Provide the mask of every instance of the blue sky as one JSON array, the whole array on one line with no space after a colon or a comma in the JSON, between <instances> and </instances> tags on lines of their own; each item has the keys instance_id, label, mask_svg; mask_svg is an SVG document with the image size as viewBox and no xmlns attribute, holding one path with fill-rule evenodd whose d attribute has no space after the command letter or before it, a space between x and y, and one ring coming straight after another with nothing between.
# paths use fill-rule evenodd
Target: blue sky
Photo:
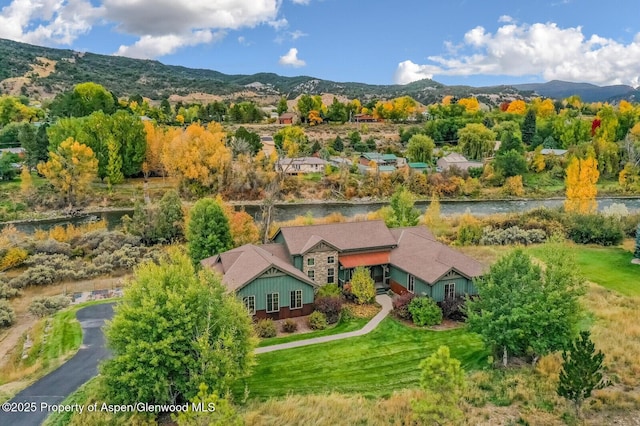
<instances>
[{"instance_id":1,"label":"blue sky","mask_svg":"<svg viewBox=\"0 0 640 426\"><path fill-rule=\"evenodd\" d=\"M133 57L158 59L163 63L216 70L233 74L272 72L284 75L306 75L337 81L353 81L375 84L403 84L422 78L431 78L446 84L486 85L525 82L540 82L556 79L604 84L640 84L640 0L542 0L538 1L504 0L399 0L393 1L367 0L0 0L0 37L41 45Z\"/></svg>"}]
</instances>

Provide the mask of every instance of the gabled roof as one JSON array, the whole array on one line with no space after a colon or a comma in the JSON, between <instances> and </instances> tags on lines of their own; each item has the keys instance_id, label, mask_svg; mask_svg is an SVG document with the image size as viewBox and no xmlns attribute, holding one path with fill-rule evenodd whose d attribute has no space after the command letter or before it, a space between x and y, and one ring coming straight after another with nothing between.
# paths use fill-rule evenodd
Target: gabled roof
<instances>
[{"instance_id":1,"label":"gabled roof","mask_svg":"<svg viewBox=\"0 0 640 426\"><path fill-rule=\"evenodd\" d=\"M322 240L341 251L363 251L375 249L386 249L394 247L397 242L383 221L365 221L363 222L352 222L318 225L286 227L281 228L275 235L282 234L290 255L300 255Z\"/></svg>"},{"instance_id":2,"label":"gabled roof","mask_svg":"<svg viewBox=\"0 0 640 426\"><path fill-rule=\"evenodd\" d=\"M561 149L552 149L544 148L539 152L543 155L551 155L560 156L565 155L568 151L569 150Z\"/></svg>"},{"instance_id":3,"label":"gabled roof","mask_svg":"<svg viewBox=\"0 0 640 426\"><path fill-rule=\"evenodd\" d=\"M424 162L409 162L408 165L409 168L426 169L428 166L428 164Z\"/></svg>"},{"instance_id":4,"label":"gabled roof","mask_svg":"<svg viewBox=\"0 0 640 426\"><path fill-rule=\"evenodd\" d=\"M278 164L287 165L324 165L328 163L324 160L316 157L298 157L296 158L283 158L278 160Z\"/></svg>"},{"instance_id":5,"label":"gabled roof","mask_svg":"<svg viewBox=\"0 0 640 426\"><path fill-rule=\"evenodd\" d=\"M453 152L455 153L453 153L448 154L448 155L441 158L444 162L445 161L449 163L465 163L469 161L468 159L461 154Z\"/></svg>"},{"instance_id":6,"label":"gabled roof","mask_svg":"<svg viewBox=\"0 0 640 426\"><path fill-rule=\"evenodd\" d=\"M437 241L431 233L424 227L409 227L405 228L396 228L391 230L399 245L391 253L390 263L403 270L430 284L435 283L445 275L452 270L470 279L482 275L485 266L469 257Z\"/></svg>"},{"instance_id":7,"label":"gabled roof","mask_svg":"<svg viewBox=\"0 0 640 426\"><path fill-rule=\"evenodd\" d=\"M301 271L295 268L287 259L286 248L279 244L270 244L262 246L248 244L200 261L202 265L213 269L223 274L222 282L230 291L237 291L271 268L275 268L282 272L295 278L311 286L318 286Z\"/></svg>"}]
</instances>

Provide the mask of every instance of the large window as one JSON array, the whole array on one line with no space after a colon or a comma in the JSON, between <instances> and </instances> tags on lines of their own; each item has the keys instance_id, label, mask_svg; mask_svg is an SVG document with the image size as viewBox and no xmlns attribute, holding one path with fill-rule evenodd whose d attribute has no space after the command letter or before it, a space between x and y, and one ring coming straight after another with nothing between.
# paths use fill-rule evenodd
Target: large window
<instances>
[{"instance_id":1,"label":"large window","mask_svg":"<svg viewBox=\"0 0 640 426\"><path fill-rule=\"evenodd\" d=\"M331 284L335 282L335 269L333 268L328 268L327 273L327 283Z\"/></svg>"},{"instance_id":2,"label":"large window","mask_svg":"<svg viewBox=\"0 0 640 426\"><path fill-rule=\"evenodd\" d=\"M310 257L308 258L307 259L307 266L314 266L315 264L315 259L311 257Z\"/></svg>"},{"instance_id":3,"label":"large window","mask_svg":"<svg viewBox=\"0 0 640 426\"><path fill-rule=\"evenodd\" d=\"M328 264L334 264L335 262L335 257L333 256L328 256L327 261Z\"/></svg>"},{"instance_id":4,"label":"large window","mask_svg":"<svg viewBox=\"0 0 640 426\"><path fill-rule=\"evenodd\" d=\"M298 309L302 308L302 290L295 290L290 292L290 309Z\"/></svg>"},{"instance_id":5,"label":"large window","mask_svg":"<svg viewBox=\"0 0 640 426\"><path fill-rule=\"evenodd\" d=\"M451 299L455 298L455 284L456 283L452 282L450 283L446 283L444 289L445 295L445 299Z\"/></svg>"},{"instance_id":6,"label":"large window","mask_svg":"<svg viewBox=\"0 0 640 426\"><path fill-rule=\"evenodd\" d=\"M243 302L249 314L254 315L255 313L255 296L248 296L243 298Z\"/></svg>"},{"instance_id":7,"label":"large window","mask_svg":"<svg viewBox=\"0 0 640 426\"><path fill-rule=\"evenodd\" d=\"M415 291L415 278L413 275L409 274L408 273L407 280L407 290L412 293L416 292Z\"/></svg>"},{"instance_id":8,"label":"large window","mask_svg":"<svg viewBox=\"0 0 640 426\"><path fill-rule=\"evenodd\" d=\"M315 274L314 270L308 270L307 273L308 277L312 280L315 280Z\"/></svg>"},{"instance_id":9,"label":"large window","mask_svg":"<svg viewBox=\"0 0 640 426\"><path fill-rule=\"evenodd\" d=\"M266 295L267 301L266 299L267 303L266 312L270 313L273 312L277 312L280 310L279 301L279 293L270 293Z\"/></svg>"}]
</instances>

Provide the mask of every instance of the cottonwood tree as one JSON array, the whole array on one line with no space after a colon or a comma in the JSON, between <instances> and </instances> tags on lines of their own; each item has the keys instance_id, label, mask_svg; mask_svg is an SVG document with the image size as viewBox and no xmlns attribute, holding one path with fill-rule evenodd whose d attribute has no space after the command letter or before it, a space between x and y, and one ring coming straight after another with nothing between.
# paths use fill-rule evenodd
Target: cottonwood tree
<instances>
[{"instance_id":1,"label":"cottonwood tree","mask_svg":"<svg viewBox=\"0 0 640 426\"><path fill-rule=\"evenodd\" d=\"M450 357L449 346L440 346L437 351L420 363L421 374L420 384L425 393L424 398L412 402L413 413L415 418L422 424L437 425L446 425L458 422L463 418L463 414L458 405L462 392L466 386L464 374L460 361Z\"/></svg>"},{"instance_id":2,"label":"cottonwood tree","mask_svg":"<svg viewBox=\"0 0 640 426\"><path fill-rule=\"evenodd\" d=\"M580 417L580 412L583 402L591 396L593 390L602 389L608 386L609 382L603 378L603 363L605 355L600 351L596 351L594 343L590 339L590 335L589 331L582 331L579 338L574 342L569 350L562 353L563 363L562 369L560 373L558 386L556 391L558 395L567 399L573 403L575 408L576 416Z\"/></svg>"},{"instance_id":3,"label":"cottonwood tree","mask_svg":"<svg viewBox=\"0 0 640 426\"><path fill-rule=\"evenodd\" d=\"M229 221L220 203L210 198L204 198L197 201L190 210L186 234L188 245L188 251L193 263L197 265L201 260L206 258L233 248L233 240L231 235Z\"/></svg>"},{"instance_id":4,"label":"cottonwood tree","mask_svg":"<svg viewBox=\"0 0 640 426\"><path fill-rule=\"evenodd\" d=\"M388 227L397 227L416 226L419 222L420 213L414 206L415 202L413 194L403 186L398 186L391 198L389 206L382 209L381 215L382 215Z\"/></svg>"},{"instance_id":5,"label":"cottonwood tree","mask_svg":"<svg viewBox=\"0 0 640 426\"><path fill-rule=\"evenodd\" d=\"M435 144L432 138L426 135L418 134L411 136L408 142L406 154L410 161L417 162L430 163L431 161Z\"/></svg>"},{"instance_id":6,"label":"cottonwood tree","mask_svg":"<svg viewBox=\"0 0 640 426\"><path fill-rule=\"evenodd\" d=\"M60 144L56 151L49 154L50 159L45 163L38 164L38 171L47 178L56 191L60 193L64 200L68 205L73 206L79 198L89 190L91 182L96 178L98 169L98 162L91 148L76 141L72 138L69 138Z\"/></svg>"},{"instance_id":7,"label":"cottonwood tree","mask_svg":"<svg viewBox=\"0 0 640 426\"><path fill-rule=\"evenodd\" d=\"M113 319L106 327L105 337L114 356L99 367L106 400L115 404L129 404L133 401L155 404L167 404L183 403L195 397L201 383L206 383L212 391L224 396L237 380L248 375L254 362L253 351L255 344L251 322L245 308L233 295L228 293L217 275L204 270L197 273L187 256L176 250L158 264L150 262L142 264L137 268L121 302L116 307Z\"/></svg>"},{"instance_id":8,"label":"cottonwood tree","mask_svg":"<svg viewBox=\"0 0 640 426\"><path fill-rule=\"evenodd\" d=\"M457 132L460 146L464 155L470 159L479 160L492 155L495 146L496 134L481 123L470 123Z\"/></svg>"},{"instance_id":9,"label":"cottonwood tree","mask_svg":"<svg viewBox=\"0 0 640 426\"><path fill-rule=\"evenodd\" d=\"M566 199L564 205L565 211L586 214L595 212L597 208L597 203L596 198L599 173L596 160L591 154L586 159L572 158L566 170L566 176L565 180L566 188Z\"/></svg>"}]
</instances>

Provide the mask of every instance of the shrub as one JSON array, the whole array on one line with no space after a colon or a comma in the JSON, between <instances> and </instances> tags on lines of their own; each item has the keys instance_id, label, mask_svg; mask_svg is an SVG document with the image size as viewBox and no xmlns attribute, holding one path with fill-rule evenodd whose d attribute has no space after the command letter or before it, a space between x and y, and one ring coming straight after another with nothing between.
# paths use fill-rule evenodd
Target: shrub
<instances>
[{"instance_id":1,"label":"shrub","mask_svg":"<svg viewBox=\"0 0 640 426\"><path fill-rule=\"evenodd\" d=\"M286 333L292 333L296 331L298 326L296 321L290 318L288 318L283 322L282 327L282 331Z\"/></svg>"},{"instance_id":2,"label":"shrub","mask_svg":"<svg viewBox=\"0 0 640 426\"><path fill-rule=\"evenodd\" d=\"M40 297L35 299L30 303L29 308L29 312L34 315L41 318L51 315L56 312L70 305L70 299L65 296L54 296L52 297Z\"/></svg>"},{"instance_id":3,"label":"shrub","mask_svg":"<svg viewBox=\"0 0 640 426\"><path fill-rule=\"evenodd\" d=\"M518 226L513 226L506 229L494 229L490 227L484 227L482 238L480 240L480 244L485 245L502 245L521 244L525 245L543 243L546 239L547 235L542 229L534 229L526 230L522 229Z\"/></svg>"},{"instance_id":4,"label":"shrub","mask_svg":"<svg viewBox=\"0 0 640 426\"><path fill-rule=\"evenodd\" d=\"M470 245L476 245L480 242L483 232L481 225L478 223L463 223L458 229L456 243L463 246Z\"/></svg>"},{"instance_id":5,"label":"shrub","mask_svg":"<svg viewBox=\"0 0 640 426\"><path fill-rule=\"evenodd\" d=\"M398 318L406 320L411 320L411 315L409 311L408 307L411 301L415 298L415 294L408 292L403 294L396 297L392 302L394 313Z\"/></svg>"},{"instance_id":6,"label":"shrub","mask_svg":"<svg viewBox=\"0 0 640 426\"><path fill-rule=\"evenodd\" d=\"M326 315L326 320L328 324L333 324L338 322L342 308L342 301L340 297L332 296L327 297L323 297L317 298L314 304L316 311L321 312Z\"/></svg>"},{"instance_id":7,"label":"shrub","mask_svg":"<svg viewBox=\"0 0 640 426\"><path fill-rule=\"evenodd\" d=\"M0 280L0 299L8 299L19 296L20 294L20 290L11 286L6 282Z\"/></svg>"},{"instance_id":8,"label":"shrub","mask_svg":"<svg viewBox=\"0 0 640 426\"><path fill-rule=\"evenodd\" d=\"M28 257L28 252L22 248L14 247L7 251L0 261L0 271L10 269L14 267L18 266L24 262Z\"/></svg>"},{"instance_id":9,"label":"shrub","mask_svg":"<svg viewBox=\"0 0 640 426\"><path fill-rule=\"evenodd\" d=\"M458 296L454 298L448 298L439 303L444 318L448 319L457 320L457 321L465 319L464 308L464 304L465 300L462 296Z\"/></svg>"},{"instance_id":10,"label":"shrub","mask_svg":"<svg viewBox=\"0 0 640 426\"><path fill-rule=\"evenodd\" d=\"M372 303L375 298L375 291L374 282L371 276L368 268L360 267L356 267L351 280L351 291L356 298L357 302L361 304Z\"/></svg>"},{"instance_id":11,"label":"shrub","mask_svg":"<svg viewBox=\"0 0 640 426\"><path fill-rule=\"evenodd\" d=\"M54 255L57 254L68 256L71 254L71 248L70 244L64 242L60 242L54 239L50 238L45 240L37 240L33 242L33 252L38 253Z\"/></svg>"},{"instance_id":12,"label":"shrub","mask_svg":"<svg viewBox=\"0 0 640 426\"><path fill-rule=\"evenodd\" d=\"M415 324L421 326L430 326L442 323L443 315L442 311L438 305L431 298L425 297L415 297L409 304L408 309Z\"/></svg>"},{"instance_id":13,"label":"shrub","mask_svg":"<svg viewBox=\"0 0 640 426\"><path fill-rule=\"evenodd\" d=\"M621 222L613 217L607 217L597 214L591 215L570 215L567 236L573 241L580 244L597 244L605 246L617 245L621 243L624 237Z\"/></svg>"},{"instance_id":14,"label":"shrub","mask_svg":"<svg viewBox=\"0 0 640 426\"><path fill-rule=\"evenodd\" d=\"M308 318L308 323L310 328L316 330L321 330L327 328L327 320L325 314L318 311L314 311Z\"/></svg>"},{"instance_id":15,"label":"shrub","mask_svg":"<svg viewBox=\"0 0 640 426\"><path fill-rule=\"evenodd\" d=\"M522 175L512 176L507 178L502 188L503 193L507 195L520 197L524 195L524 191L522 179Z\"/></svg>"},{"instance_id":16,"label":"shrub","mask_svg":"<svg viewBox=\"0 0 640 426\"><path fill-rule=\"evenodd\" d=\"M13 309L8 302L2 300L0 303L0 328L7 327L11 326L15 321L15 313Z\"/></svg>"},{"instance_id":17,"label":"shrub","mask_svg":"<svg viewBox=\"0 0 640 426\"><path fill-rule=\"evenodd\" d=\"M266 338L275 337L277 333L276 327L274 321L271 319L262 319L255 323L254 325L257 335L262 338Z\"/></svg>"},{"instance_id":18,"label":"shrub","mask_svg":"<svg viewBox=\"0 0 640 426\"><path fill-rule=\"evenodd\" d=\"M340 289L337 284L327 284L325 285L320 287L317 292L316 297L321 298L321 297L336 296L341 296L342 293Z\"/></svg>"}]
</instances>

